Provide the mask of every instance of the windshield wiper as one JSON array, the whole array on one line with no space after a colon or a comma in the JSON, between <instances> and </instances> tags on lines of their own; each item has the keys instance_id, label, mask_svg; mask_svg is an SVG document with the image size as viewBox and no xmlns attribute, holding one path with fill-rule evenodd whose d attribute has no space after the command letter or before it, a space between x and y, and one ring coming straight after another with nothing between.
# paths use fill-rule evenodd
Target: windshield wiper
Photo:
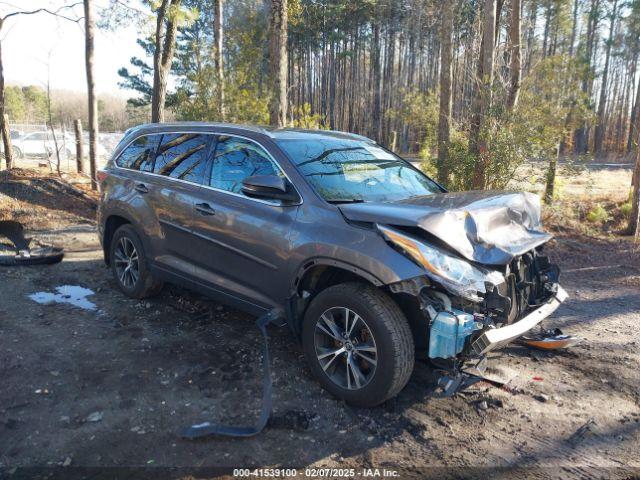
<instances>
[{"instance_id":1,"label":"windshield wiper","mask_svg":"<svg viewBox=\"0 0 640 480\"><path fill-rule=\"evenodd\" d=\"M326 201L329 203L333 204L348 203L365 203L365 200L361 199L327 199Z\"/></svg>"}]
</instances>

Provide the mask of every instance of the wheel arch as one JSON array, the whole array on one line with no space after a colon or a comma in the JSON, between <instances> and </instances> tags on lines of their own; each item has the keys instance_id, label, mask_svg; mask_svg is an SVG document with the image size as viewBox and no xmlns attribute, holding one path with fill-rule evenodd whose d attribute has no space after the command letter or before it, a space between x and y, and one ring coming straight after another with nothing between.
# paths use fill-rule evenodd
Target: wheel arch
<instances>
[{"instance_id":1,"label":"wheel arch","mask_svg":"<svg viewBox=\"0 0 640 480\"><path fill-rule=\"evenodd\" d=\"M408 322L414 338L414 343L419 351L424 350L428 332L428 328L421 310L418 295L422 285L419 279L412 279L392 284L385 283L377 277L369 272L349 263L327 258L316 258L303 263L295 277L290 299L288 303L288 318L291 329L298 338L300 337L302 320L311 301L318 293L327 288L336 284L356 281L379 288L393 300L403 312ZM413 288L400 288L406 282ZM415 282L418 288L412 287Z\"/></svg>"},{"instance_id":2,"label":"wheel arch","mask_svg":"<svg viewBox=\"0 0 640 480\"><path fill-rule=\"evenodd\" d=\"M111 241L116 230L121 226L127 224L133 225L133 222L127 217L118 212L111 214L105 219L102 242L105 265L110 265L110 251Z\"/></svg>"}]
</instances>

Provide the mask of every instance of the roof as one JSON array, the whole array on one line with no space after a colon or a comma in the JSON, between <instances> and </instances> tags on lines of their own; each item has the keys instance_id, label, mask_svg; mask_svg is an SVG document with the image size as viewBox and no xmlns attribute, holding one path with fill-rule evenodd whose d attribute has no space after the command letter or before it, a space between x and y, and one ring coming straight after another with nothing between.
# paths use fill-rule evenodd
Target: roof
<instances>
[{"instance_id":1,"label":"roof","mask_svg":"<svg viewBox=\"0 0 640 480\"><path fill-rule=\"evenodd\" d=\"M373 143L374 141L366 137L356 134L332 130L321 130L290 128L277 128L269 126L260 126L241 124L210 122L171 122L169 123L154 123L142 124L127 130L124 135L127 136L135 132L165 131L172 128L196 128L206 130L207 127L212 128L224 128L231 129L242 132L258 133L274 139L286 139L288 140L308 138L312 136L315 138L325 138L358 140Z\"/></svg>"}]
</instances>

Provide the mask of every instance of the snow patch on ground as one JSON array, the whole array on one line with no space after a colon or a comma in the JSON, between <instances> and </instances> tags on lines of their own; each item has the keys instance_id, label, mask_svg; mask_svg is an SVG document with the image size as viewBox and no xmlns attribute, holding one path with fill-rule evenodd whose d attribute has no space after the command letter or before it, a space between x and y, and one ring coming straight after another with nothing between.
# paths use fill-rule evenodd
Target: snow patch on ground
<instances>
[{"instance_id":1,"label":"snow patch on ground","mask_svg":"<svg viewBox=\"0 0 640 480\"><path fill-rule=\"evenodd\" d=\"M78 286L70 285L63 285L55 288L57 293L47 292L37 292L29 295L29 298L38 303L42 304L63 303L67 303L86 310L96 310L97 306L93 302L89 301L86 297L95 293L90 289Z\"/></svg>"}]
</instances>

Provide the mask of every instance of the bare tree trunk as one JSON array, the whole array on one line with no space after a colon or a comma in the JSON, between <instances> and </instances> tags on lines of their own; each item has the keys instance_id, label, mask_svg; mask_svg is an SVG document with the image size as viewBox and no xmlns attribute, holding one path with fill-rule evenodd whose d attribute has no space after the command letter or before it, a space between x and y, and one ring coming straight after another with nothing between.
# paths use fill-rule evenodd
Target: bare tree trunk
<instances>
[{"instance_id":1,"label":"bare tree trunk","mask_svg":"<svg viewBox=\"0 0 640 480\"><path fill-rule=\"evenodd\" d=\"M13 152L8 123L8 117L5 113L5 84L3 67L1 45L0 43L0 121L2 121L1 131L6 168L11 169L13 165ZM0 32L3 24L3 19L0 19Z\"/></svg>"},{"instance_id":2,"label":"bare tree trunk","mask_svg":"<svg viewBox=\"0 0 640 480\"><path fill-rule=\"evenodd\" d=\"M56 172L60 177L61 173L61 162L56 134L54 129L52 117L51 106L50 76L50 62L51 52L50 50L48 59L47 68L46 99L46 104L48 120L49 125L54 144L55 155L56 159ZM49 155L49 152L46 153Z\"/></svg>"},{"instance_id":3,"label":"bare tree trunk","mask_svg":"<svg viewBox=\"0 0 640 480\"><path fill-rule=\"evenodd\" d=\"M606 43L605 64L603 72L600 95L598 104L597 121L595 131L595 138L594 149L595 153L601 153L604 137L606 104L609 69L614 30L616 19L617 4L618 0L613 0L612 9L610 20L609 36Z\"/></svg>"},{"instance_id":4,"label":"bare tree trunk","mask_svg":"<svg viewBox=\"0 0 640 480\"><path fill-rule=\"evenodd\" d=\"M373 27L373 42L371 46L371 77L373 92L372 122L371 129L373 139L379 142L381 141L381 121L382 117L381 112L381 87L382 87L380 67L380 29L377 16L374 19L375 24Z\"/></svg>"},{"instance_id":5,"label":"bare tree trunk","mask_svg":"<svg viewBox=\"0 0 640 480\"><path fill-rule=\"evenodd\" d=\"M154 54L153 53L154 69L153 88L152 92L151 107L152 122L162 122L164 119L164 103L166 95L166 79L162 70L161 61L163 40L165 27L164 25L167 9L169 5L169 0L162 0L162 2L158 7L156 14L156 24Z\"/></svg>"},{"instance_id":6,"label":"bare tree trunk","mask_svg":"<svg viewBox=\"0 0 640 480\"><path fill-rule=\"evenodd\" d=\"M561 143L558 143L555 154L550 158L549 163L546 179L545 191L544 200L547 205L552 205L554 198L555 183L557 167L557 163L561 153Z\"/></svg>"},{"instance_id":7,"label":"bare tree trunk","mask_svg":"<svg viewBox=\"0 0 640 480\"><path fill-rule=\"evenodd\" d=\"M582 54L582 60L584 64L581 86L581 90L587 97L591 96L593 65L592 59L595 48L599 19L600 5L601 0L591 0L588 11L586 35L585 41L586 45ZM589 146L589 128L584 124L574 132L574 152L578 154L583 154L587 153Z\"/></svg>"},{"instance_id":8,"label":"bare tree trunk","mask_svg":"<svg viewBox=\"0 0 640 480\"><path fill-rule=\"evenodd\" d=\"M573 12L572 17L572 26L570 39L569 50L569 57L573 57L574 53L574 49L578 24L578 20L579 0L574 0Z\"/></svg>"},{"instance_id":9,"label":"bare tree trunk","mask_svg":"<svg viewBox=\"0 0 640 480\"><path fill-rule=\"evenodd\" d=\"M214 58L216 77L216 82L218 90L218 112L222 121L225 121L226 116L224 78L223 61L222 53L223 49L223 0L215 0L215 7L214 34Z\"/></svg>"},{"instance_id":10,"label":"bare tree trunk","mask_svg":"<svg viewBox=\"0 0 640 480\"><path fill-rule=\"evenodd\" d=\"M640 128L636 134L637 141L635 166L632 179L632 200L631 198L632 209L627 230L628 235L639 236L640 234ZM637 119L640 118L640 102L637 102L635 113ZM638 89L638 96L640 96L640 86Z\"/></svg>"},{"instance_id":11,"label":"bare tree trunk","mask_svg":"<svg viewBox=\"0 0 640 480\"><path fill-rule=\"evenodd\" d=\"M494 62L496 10L496 0L484 0L484 21L480 63L482 70L481 77L477 79L478 84L476 98L474 104L474 118L470 138L470 149L476 158L472 185L474 189L484 189L486 182L485 170L486 168L484 156L488 150L486 126L492 98L493 68Z\"/></svg>"},{"instance_id":12,"label":"bare tree trunk","mask_svg":"<svg viewBox=\"0 0 640 480\"><path fill-rule=\"evenodd\" d=\"M534 43L537 20L538 4L537 0L532 0L529 9L529 23L526 36L527 36L526 43L526 51L525 72L530 71L533 55Z\"/></svg>"},{"instance_id":13,"label":"bare tree trunk","mask_svg":"<svg viewBox=\"0 0 640 480\"><path fill-rule=\"evenodd\" d=\"M58 176L61 176L61 161L57 138L51 118L50 109L50 100L48 100L49 106L49 126L54 143L55 154L56 160L56 172Z\"/></svg>"},{"instance_id":14,"label":"bare tree trunk","mask_svg":"<svg viewBox=\"0 0 640 480\"><path fill-rule=\"evenodd\" d=\"M288 24L287 0L272 0L270 10L270 19L269 28L270 32L269 51L271 92L270 113L270 125L281 127L286 125L287 113L287 41Z\"/></svg>"},{"instance_id":15,"label":"bare tree trunk","mask_svg":"<svg viewBox=\"0 0 640 480\"><path fill-rule=\"evenodd\" d=\"M96 172L97 154L98 117L97 104L97 100L95 94L94 67L94 25L92 5L92 0L84 0L85 26L85 54L87 85L88 99L88 117L89 139L89 158L91 185L92 190L97 190Z\"/></svg>"},{"instance_id":16,"label":"bare tree trunk","mask_svg":"<svg viewBox=\"0 0 640 480\"><path fill-rule=\"evenodd\" d=\"M9 118L7 114L3 114L2 119L1 132L4 150L5 161L6 163L7 169L11 169L13 165L12 159L13 157L13 150L11 141L10 136L10 131Z\"/></svg>"},{"instance_id":17,"label":"bare tree trunk","mask_svg":"<svg viewBox=\"0 0 640 480\"><path fill-rule=\"evenodd\" d=\"M452 105L452 93L451 89L452 83L451 65L452 59L452 45L453 11L455 2L444 2L442 13L442 20L440 38L441 43L440 60L440 96L439 113L438 136L438 150L437 169L438 183L447 184L449 175L448 152L450 137L450 128Z\"/></svg>"},{"instance_id":18,"label":"bare tree trunk","mask_svg":"<svg viewBox=\"0 0 640 480\"><path fill-rule=\"evenodd\" d=\"M636 154L636 159L633 177L632 188L632 197L631 201L632 205L632 210L630 216L627 232L629 235L638 236L640 235L640 135L638 135L638 146Z\"/></svg>"},{"instance_id":19,"label":"bare tree trunk","mask_svg":"<svg viewBox=\"0 0 640 480\"><path fill-rule=\"evenodd\" d=\"M81 174L84 172L83 163L83 155L82 132L82 125L80 119L76 119L74 122L74 127L76 147L76 161L77 173Z\"/></svg>"},{"instance_id":20,"label":"bare tree trunk","mask_svg":"<svg viewBox=\"0 0 640 480\"><path fill-rule=\"evenodd\" d=\"M511 0L511 15L509 31L510 52L511 56L510 60L511 82L507 103L507 107L509 111L513 111L517 104L520 90L521 74L521 25L520 10L521 4L520 0Z\"/></svg>"},{"instance_id":21,"label":"bare tree trunk","mask_svg":"<svg viewBox=\"0 0 640 480\"><path fill-rule=\"evenodd\" d=\"M154 74L152 98L151 104L152 122L156 123L160 123L164 122L164 108L166 100L167 86L167 81L173 60L175 48L175 41L177 30L176 11L180 6L181 0L163 0L157 10L154 57Z\"/></svg>"},{"instance_id":22,"label":"bare tree trunk","mask_svg":"<svg viewBox=\"0 0 640 480\"><path fill-rule=\"evenodd\" d=\"M634 139L638 138L638 135L640 135L640 85L637 89L636 94L635 101L632 114L630 120L630 128L628 140L627 145L627 151L631 152L633 147ZM637 147L640 151L640 141Z\"/></svg>"}]
</instances>

